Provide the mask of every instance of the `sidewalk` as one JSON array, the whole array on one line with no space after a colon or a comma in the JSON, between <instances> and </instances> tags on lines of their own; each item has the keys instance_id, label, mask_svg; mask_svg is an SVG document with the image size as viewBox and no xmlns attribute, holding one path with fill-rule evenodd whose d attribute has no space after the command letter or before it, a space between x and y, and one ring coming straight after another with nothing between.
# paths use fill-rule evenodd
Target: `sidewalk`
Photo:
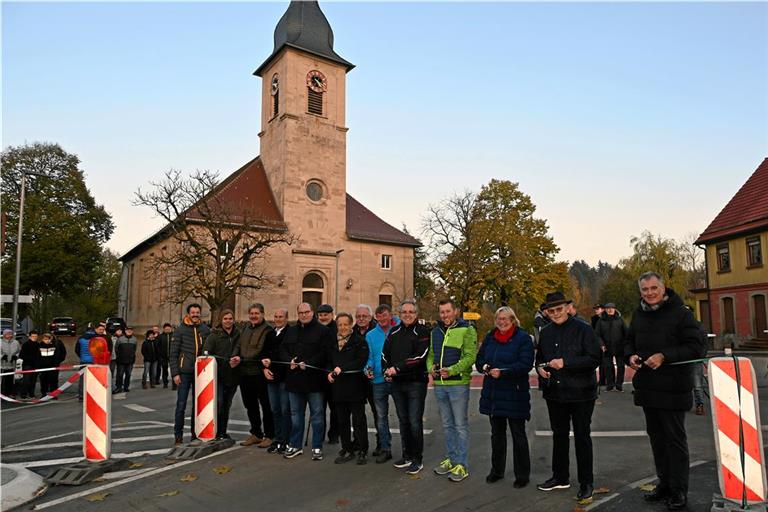
<instances>
[{"instance_id":1,"label":"sidewalk","mask_svg":"<svg viewBox=\"0 0 768 512\"><path fill-rule=\"evenodd\" d=\"M24 504L32 500L45 485L41 476L23 467L14 465L0 464L0 473L2 501L1 509L6 511Z\"/></svg>"}]
</instances>

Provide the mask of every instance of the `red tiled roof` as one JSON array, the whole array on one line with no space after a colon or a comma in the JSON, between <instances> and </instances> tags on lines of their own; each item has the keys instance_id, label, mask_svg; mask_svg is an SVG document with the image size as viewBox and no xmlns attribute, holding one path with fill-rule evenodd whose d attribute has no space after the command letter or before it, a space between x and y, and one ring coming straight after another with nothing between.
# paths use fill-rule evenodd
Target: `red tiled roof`
<instances>
[{"instance_id":1,"label":"red tiled roof","mask_svg":"<svg viewBox=\"0 0 768 512\"><path fill-rule=\"evenodd\" d=\"M768 158L766 158L739 190L720 212L699 237L695 244L711 242L758 229L768 226Z\"/></svg>"},{"instance_id":2,"label":"red tiled roof","mask_svg":"<svg viewBox=\"0 0 768 512\"><path fill-rule=\"evenodd\" d=\"M421 246L420 241L385 222L347 193L346 212L347 235L352 239L415 247Z\"/></svg>"}]
</instances>

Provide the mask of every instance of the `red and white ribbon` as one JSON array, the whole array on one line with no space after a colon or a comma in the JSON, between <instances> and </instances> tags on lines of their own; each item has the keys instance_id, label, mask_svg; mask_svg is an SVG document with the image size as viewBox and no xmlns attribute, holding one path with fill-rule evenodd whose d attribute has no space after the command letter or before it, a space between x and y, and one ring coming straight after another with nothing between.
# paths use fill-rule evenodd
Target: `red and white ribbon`
<instances>
[{"instance_id":1,"label":"red and white ribbon","mask_svg":"<svg viewBox=\"0 0 768 512\"><path fill-rule=\"evenodd\" d=\"M708 369L715 439L719 466L718 476L723 497L738 503L752 503L766 501L766 479L755 373L751 362L748 358L718 357L709 360Z\"/></svg>"},{"instance_id":2,"label":"red and white ribbon","mask_svg":"<svg viewBox=\"0 0 768 512\"><path fill-rule=\"evenodd\" d=\"M217 364L215 358L210 356L201 356L196 359L195 370L195 433L198 438L203 441L209 441L215 438L216 430L217 408Z\"/></svg>"},{"instance_id":3,"label":"red and white ribbon","mask_svg":"<svg viewBox=\"0 0 768 512\"><path fill-rule=\"evenodd\" d=\"M84 457L90 461L101 461L109 458L111 451L111 378L109 366L103 365L89 365L85 370L85 401L83 411L83 447Z\"/></svg>"},{"instance_id":4,"label":"red and white ribbon","mask_svg":"<svg viewBox=\"0 0 768 512\"><path fill-rule=\"evenodd\" d=\"M14 399L4 395L0 394L0 399L9 403L30 404L35 404L49 401L57 397L61 394L73 384L81 377L85 370L84 368L74 373L74 374L58 388L52 391L45 396L39 399L24 400ZM72 369L71 367L66 369Z\"/></svg>"},{"instance_id":5,"label":"red and white ribbon","mask_svg":"<svg viewBox=\"0 0 768 512\"><path fill-rule=\"evenodd\" d=\"M27 374L43 372L52 371L64 371L78 369L83 368L88 365L63 365L63 366L38 369L26 370L17 370L12 372L0 373L0 376L5 376L23 374Z\"/></svg>"}]
</instances>

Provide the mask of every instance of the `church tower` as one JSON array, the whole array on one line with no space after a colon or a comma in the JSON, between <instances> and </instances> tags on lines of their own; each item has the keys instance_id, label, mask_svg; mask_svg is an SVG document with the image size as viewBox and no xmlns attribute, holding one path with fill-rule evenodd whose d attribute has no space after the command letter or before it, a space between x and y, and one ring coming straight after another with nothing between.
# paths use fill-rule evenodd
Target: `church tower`
<instances>
[{"instance_id":1,"label":"church tower","mask_svg":"<svg viewBox=\"0 0 768 512\"><path fill-rule=\"evenodd\" d=\"M311 244L300 240L299 247L308 250L335 251L340 240L345 239L346 213L346 153L345 88L346 73L355 67L333 51L333 32L317 1L292 1L275 28L273 52L254 73L262 79L260 155L278 206L289 229L306 241L308 233L312 233Z\"/></svg>"}]
</instances>

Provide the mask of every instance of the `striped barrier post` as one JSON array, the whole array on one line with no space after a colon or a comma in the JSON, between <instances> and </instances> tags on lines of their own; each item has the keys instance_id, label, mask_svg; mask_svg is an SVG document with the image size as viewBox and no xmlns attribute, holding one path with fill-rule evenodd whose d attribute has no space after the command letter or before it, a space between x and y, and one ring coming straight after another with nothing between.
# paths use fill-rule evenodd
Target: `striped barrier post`
<instances>
[{"instance_id":1,"label":"striped barrier post","mask_svg":"<svg viewBox=\"0 0 768 512\"><path fill-rule=\"evenodd\" d=\"M197 358L195 368L195 434L202 442L211 441L215 438L216 432L217 406L217 363L214 357L205 355Z\"/></svg>"},{"instance_id":2,"label":"striped barrier post","mask_svg":"<svg viewBox=\"0 0 768 512\"><path fill-rule=\"evenodd\" d=\"M765 502L767 488L756 379L754 369L750 360L745 357L714 357L708 361L709 382L715 441L717 451L719 484L723 499L740 504L744 510L751 505Z\"/></svg>"},{"instance_id":3,"label":"striped barrier post","mask_svg":"<svg viewBox=\"0 0 768 512\"><path fill-rule=\"evenodd\" d=\"M108 460L111 454L111 403L112 399L111 386L111 373L108 365L90 365L86 367L84 376L85 398L83 410L83 445L84 457L90 462L98 462Z\"/></svg>"}]
</instances>

